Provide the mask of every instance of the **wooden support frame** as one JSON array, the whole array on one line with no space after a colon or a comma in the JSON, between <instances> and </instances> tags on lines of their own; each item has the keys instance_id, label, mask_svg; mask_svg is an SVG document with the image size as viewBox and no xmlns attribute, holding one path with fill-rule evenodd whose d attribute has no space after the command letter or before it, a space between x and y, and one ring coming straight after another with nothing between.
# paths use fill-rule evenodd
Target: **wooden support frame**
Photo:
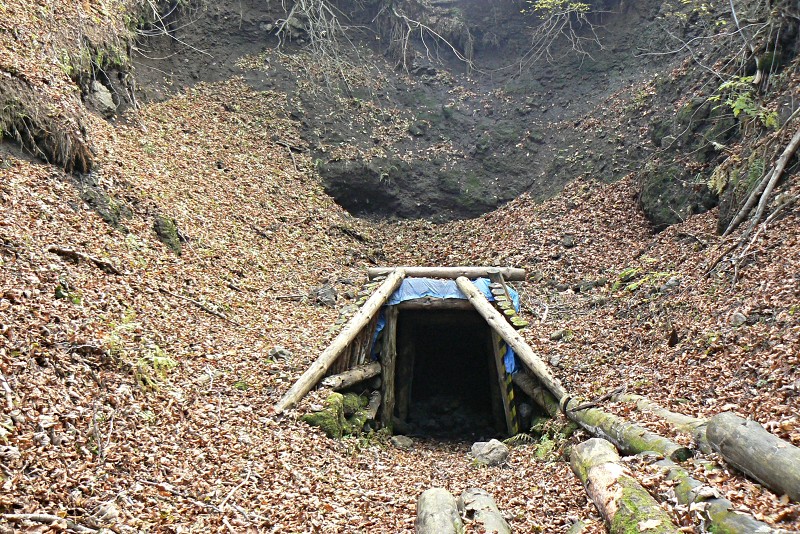
<instances>
[{"instance_id":1,"label":"wooden support frame","mask_svg":"<svg viewBox=\"0 0 800 534\"><path fill-rule=\"evenodd\" d=\"M396 269L385 279L381 285L345 326L331 344L312 364L306 371L284 395L274 407L275 414L279 414L296 404L303 396L309 392L353 340L378 312L391 295L400 285L405 277L404 269ZM388 378L384 374L384 379Z\"/></svg>"},{"instance_id":2,"label":"wooden support frame","mask_svg":"<svg viewBox=\"0 0 800 534\"><path fill-rule=\"evenodd\" d=\"M515 406L513 403L513 399L509 394L509 382L510 378L507 374L504 362L504 358L506 350L506 344L502 338L495 332L491 331L492 343L492 357L494 368L496 372L497 381L506 429L509 436L514 435L518 432L518 424Z\"/></svg>"}]
</instances>

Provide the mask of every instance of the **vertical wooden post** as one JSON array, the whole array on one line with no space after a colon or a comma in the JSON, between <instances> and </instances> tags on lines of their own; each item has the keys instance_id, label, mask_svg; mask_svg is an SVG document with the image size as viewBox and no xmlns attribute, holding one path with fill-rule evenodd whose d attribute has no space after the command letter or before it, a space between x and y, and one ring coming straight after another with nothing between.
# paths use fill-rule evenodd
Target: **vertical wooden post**
<instances>
[{"instance_id":1,"label":"vertical wooden post","mask_svg":"<svg viewBox=\"0 0 800 534\"><path fill-rule=\"evenodd\" d=\"M413 378L415 358L415 349L410 329L406 325L405 329L398 326L397 335L397 341L396 388L396 406L398 417L401 421L406 422L408 415L413 382Z\"/></svg>"},{"instance_id":2,"label":"vertical wooden post","mask_svg":"<svg viewBox=\"0 0 800 534\"><path fill-rule=\"evenodd\" d=\"M381 387L382 391L381 420L382 426L392 432L393 415L395 403L395 370L397 351L397 320L399 311L395 306L391 306L386 309L385 318L386 322L383 333L384 339L381 353L382 383Z\"/></svg>"},{"instance_id":3,"label":"vertical wooden post","mask_svg":"<svg viewBox=\"0 0 800 534\"><path fill-rule=\"evenodd\" d=\"M503 392L500 379L498 375L499 371L496 363L497 359L496 352L496 337L491 330L487 345L487 349L489 370L489 382L493 417L495 429L499 432L503 432L507 430L507 424L502 400L503 396Z\"/></svg>"}]
</instances>

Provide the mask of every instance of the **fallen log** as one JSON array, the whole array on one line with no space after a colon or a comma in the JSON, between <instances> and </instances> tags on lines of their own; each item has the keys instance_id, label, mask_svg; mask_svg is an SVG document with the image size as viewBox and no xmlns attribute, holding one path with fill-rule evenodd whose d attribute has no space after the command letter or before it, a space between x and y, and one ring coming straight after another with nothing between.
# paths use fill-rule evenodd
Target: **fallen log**
<instances>
[{"instance_id":1,"label":"fallen log","mask_svg":"<svg viewBox=\"0 0 800 534\"><path fill-rule=\"evenodd\" d=\"M397 268L405 271L407 276L412 277L442 278L449 279L455 279L462 276L473 279L483 277L488 277L489 271L494 269L499 270L505 279L509 281L524 281L526 276L525 270L520 268L502 267L467 266L453 267L424 267L405 266ZM372 279L382 275L390 274L395 268L389 267L375 267L368 269L368 277Z\"/></svg>"},{"instance_id":2,"label":"fallen log","mask_svg":"<svg viewBox=\"0 0 800 534\"><path fill-rule=\"evenodd\" d=\"M574 421L593 435L608 440L626 454L636 454L648 451L656 452L664 457L677 462L684 461L692 456L692 452L689 448L681 446L636 424L628 422L617 416L602 411L596 408L590 408L574 410L579 404L577 400L573 399L567 403L565 411L568 418Z\"/></svg>"},{"instance_id":3,"label":"fallen log","mask_svg":"<svg viewBox=\"0 0 800 534\"><path fill-rule=\"evenodd\" d=\"M639 410L651 413L662 419L680 431L690 434L694 439L698 449L703 453L707 454L712 452L710 445L706 439L707 420L684 415L679 413L673 412L651 401L645 397L639 395L623 393L612 397L612 400L623 402L629 402L634 403Z\"/></svg>"},{"instance_id":4,"label":"fallen log","mask_svg":"<svg viewBox=\"0 0 800 534\"><path fill-rule=\"evenodd\" d=\"M284 395L275 406L275 413L279 414L296 404L320 379L347 346L370 321L401 283L405 276L405 272L401 268L392 272L361 308L357 311L340 332L331 344L317 359Z\"/></svg>"},{"instance_id":5,"label":"fallen log","mask_svg":"<svg viewBox=\"0 0 800 534\"><path fill-rule=\"evenodd\" d=\"M466 517L473 519L481 527L481 531L490 534L511 534L511 529L504 517L503 517L494 500L488 492L482 489L476 488L471 488L464 491L460 497Z\"/></svg>"},{"instance_id":6,"label":"fallen log","mask_svg":"<svg viewBox=\"0 0 800 534\"><path fill-rule=\"evenodd\" d=\"M713 450L719 453L725 461L779 495L786 495L794 501L800 501L800 449L770 433L757 422L739 417L728 411L715 416L708 421L707 438Z\"/></svg>"},{"instance_id":7,"label":"fallen log","mask_svg":"<svg viewBox=\"0 0 800 534\"><path fill-rule=\"evenodd\" d=\"M449 492L442 488L432 488L423 492L418 499L415 526L415 534L463 534L464 526L458 509L456 500Z\"/></svg>"},{"instance_id":8,"label":"fallen log","mask_svg":"<svg viewBox=\"0 0 800 534\"><path fill-rule=\"evenodd\" d=\"M678 533L678 529L667 512L660 507L658 503L621 465L619 456L612 444L605 440L597 438L592 438L573 447L570 462L573 471L583 483L587 493L607 523L612 534L625 534L637 532L646 532L650 534Z\"/></svg>"},{"instance_id":9,"label":"fallen log","mask_svg":"<svg viewBox=\"0 0 800 534\"><path fill-rule=\"evenodd\" d=\"M513 349L517 355L551 393L559 401L566 396L566 392L558 379L554 377L546 365L513 327L508 322L488 301L469 279L463 277L459 277L455 280L459 288L473 305L480 315L484 318L494 331L502 337Z\"/></svg>"},{"instance_id":10,"label":"fallen log","mask_svg":"<svg viewBox=\"0 0 800 534\"><path fill-rule=\"evenodd\" d=\"M319 383L323 386L335 390L340 390L361 382L380 374L381 370L381 366L379 362L373 362L361 365L344 372L326 377Z\"/></svg>"},{"instance_id":11,"label":"fallen log","mask_svg":"<svg viewBox=\"0 0 800 534\"><path fill-rule=\"evenodd\" d=\"M669 460L661 460L654 464L664 469L668 480L675 482L673 489L678 504L687 506L691 513L696 514L699 523L704 524L709 532L724 532L730 534L789 534L789 530L775 529L751 516L735 510L734 505L726 499L720 497L715 489L691 477L687 471Z\"/></svg>"},{"instance_id":12,"label":"fallen log","mask_svg":"<svg viewBox=\"0 0 800 534\"><path fill-rule=\"evenodd\" d=\"M364 410L368 421L375 421L377 415L378 409L381 403L381 395L379 391L373 391L370 395L369 401L367 406Z\"/></svg>"}]
</instances>

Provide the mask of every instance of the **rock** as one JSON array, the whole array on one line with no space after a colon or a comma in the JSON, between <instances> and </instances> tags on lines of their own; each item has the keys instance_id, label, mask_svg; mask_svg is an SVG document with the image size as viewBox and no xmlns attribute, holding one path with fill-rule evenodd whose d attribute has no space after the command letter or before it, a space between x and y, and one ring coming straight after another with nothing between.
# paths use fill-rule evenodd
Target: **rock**
<instances>
[{"instance_id":1,"label":"rock","mask_svg":"<svg viewBox=\"0 0 800 534\"><path fill-rule=\"evenodd\" d=\"M672 290L680 286L680 282L679 278L675 277L671 277L666 283L659 288L659 292L664 293L670 292Z\"/></svg>"},{"instance_id":2,"label":"rock","mask_svg":"<svg viewBox=\"0 0 800 534\"><path fill-rule=\"evenodd\" d=\"M395 447L402 450L407 450L411 448L414 443L412 439L406 436L400 435L395 435L390 438L390 443Z\"/></svg>"},{"instance_id":3,"label":"rock","mask_svg":"<svg viewBox=\"0 0 800 534\"><path fill-rule=\"evenodd\" d=\"M716 206L718 202L716 195L703 183L698 183L695 179L696 172L693 167L685 167L676 164L663 166L652 164L646 167L641 174L641 187L639 195L639 204L645 215L656 231L661 231L669 226L680 222L695 214L703 213Z\"/></svg>"},{"instance_id":4,"label":"rock","mask_svg":"<svg viewBox=\"0 0 800 534\"><path fill-rule=\"evenodd\" d=\"M87 103L96 110L99 114L105 118L113 117L117 109L117 105L114 101L112 93L103 84L96 80L91 83L91 91L87 97Z\"/></svg>"},{"instance_id":5,"label":"rock","mask_svg":"<svg viewBox=\"0 0 800 534\"><path fill-rule=\"evenodd\" d=\"M735 312L731 318L730 323L733 327L737 327L741 326L747 322L747 316L740 312Z\"/></svg>"},{"instance_id":6,"label":"rock","mask_svg":"<svg viewBox=\"0 0 800 534\"><path fill-rule=\"evenodd\" d=\"M291 359L293 355L291 351L288 350L281 346L276 346L269 350L268 354L270 359L274 360L281 359L285 361Z\"/></svg>"},{"instance_id":7,"label":"rock","mask_svg":"<svg viewBox=\"0 0 800 534\"><path fill-rule=\"evenodd\" d=\"M313 289L308 296L316 302L328 307L334 307L337 301L338 295L337 291L331 285L327 283L319 287Z\"/></svg>"},{"instance_id":8,"label":"rock","mask_svg":"<svg viewBox=\"0 0 800 534\"><path fill-rule=\"evenodd\" d=\"M565 234L562 238L561 243L564 248L573 248L576 244L574 236L567 234Z\"/></svg>"},{"instance_id":9,"label":"rock","mask_svg":"<svg viewBox=\"0 0 800 534\"><path fill-rule=\"evenodd\" d=\"M550 341L558 341L564 338L566 334L566 330L559 330L551 333L549 337Z\"/></svg>"},{"instance_id":10,"label":"rock","mask_svg":"<svg viewBox=\"0 0 800 534\"><path fill-rule=\"evenodd\" d=\"M505 444L495 439L485 442L478 442L474 443L471 449L471 453L477 462L483 465L492 466L503 464L507 460L509 453L509 449Z\"/></svg>"},{"instance_id":11,"label":"rock","mask_svg":"<svg viewBox=\"0 0 800 534\"><path fill-rule=\"evenodd\" d=\"M551 366L556 367L558 367L562 358L561 357L560 355L554 355L549 358L549 362Z\"/></svg>"},{"instance_id":12,"label":"rock","mask_svg":"<svg viewBox=\"0 0 800 534\"><path fill-rule=\"evenodd\" d=\"M158 214L155 218L153 227L158 239L174 252L178 255L180 255L182 251L180 239L178 233L177 226L174 220L168 217Z\"/></svg>"},{"instance_id":13,"label":"rock","mask_svg":"<svg viewBox=\"0 0 800 534\"><path fill-rule=\"evenodd\" d=\"M343 395L336 393L332 393L326 400L324 404L324 409L320 411L303 415L301 420L312 426L318 427L325 432L328 437L336 439L341 439L345 432L347 425L343 409L344 399Z\"/></svg>"},{"instance_id":14,"label":"rock","mask_svg":"<svg viewBox=\"0 0 800 534\"><path fill-rule=\"evenodd\" d=\"M464 526L458 508L456 499L444 488L431 488L421 494L417 504L417 514L415 524L415 533L420 534L460 534L464 532Z\"/></svg>"}]
</instances>

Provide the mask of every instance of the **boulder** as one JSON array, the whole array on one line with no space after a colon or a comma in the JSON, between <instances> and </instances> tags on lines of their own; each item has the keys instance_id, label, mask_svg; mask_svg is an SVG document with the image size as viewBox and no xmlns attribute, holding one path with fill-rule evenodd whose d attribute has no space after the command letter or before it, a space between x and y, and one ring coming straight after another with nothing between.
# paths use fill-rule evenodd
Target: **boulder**
<instances>
[{"instance_id":1,"label":"boulder","mask_svg":"<svg viewBox=\"0 0 800 534\"><path fill-rule=\"evenodd\" d=\"M413 440L407 436L399 435L395 435L390 438L390 443L395 447L402 450L406 450L410 449L413 445Z\"/></svg>"},{"instance_id":2,"label":"boulder","mask_svg":"<svg viewBox=\"0 0 800 534\"><path fill-rule=\"evenodd\" d=\"M88 105L96 110L99 114L105 118L113 117L117 110L117 105L114 101L113 96L109 89L97 80L94 80L91 84L91 90L86 99Z\"/></svg>"},{"instance_id":3,"label":"boulder","mask_svg":"<svg viewBox=\"0 0 800 534\"><path fill-rule=\"evenodd\" d=\"M485 442L477 442L472 445L471 452L477 463L484 465L491 466L499 465L505 463L509 454L509 449L505 444L495 439Z\"/></svg>"}]
</instances>

